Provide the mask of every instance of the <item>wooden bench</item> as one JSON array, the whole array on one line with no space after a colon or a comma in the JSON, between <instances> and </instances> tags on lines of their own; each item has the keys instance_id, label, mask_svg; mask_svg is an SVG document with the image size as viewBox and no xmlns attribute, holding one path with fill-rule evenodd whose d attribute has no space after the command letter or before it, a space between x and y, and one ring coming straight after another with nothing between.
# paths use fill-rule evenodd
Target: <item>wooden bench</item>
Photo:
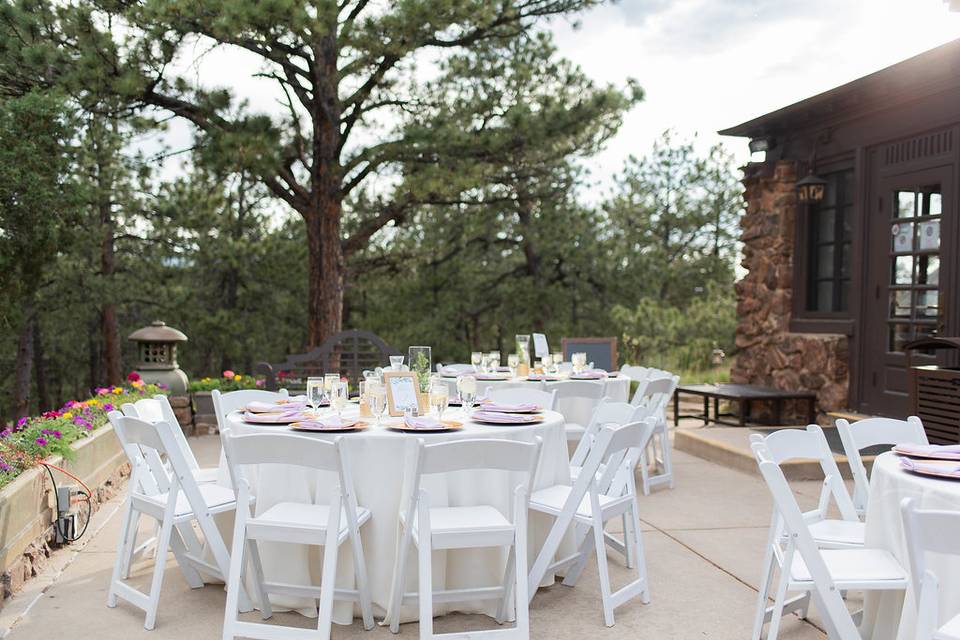
<instances>
[{"instance_id":1,"label":"wooden bench","mask_svg":"<svg viewBox=\"0 0 960 640\"><path fill-rule=\"evenodd\" d=\"M257 365L254 372L265 375L265 389L274 391L282 387L295 391L305 390L307 377L323 375L327 373L336 373L348 380L351 386L351 392L355 392L359 381L363 379L363 371L389 364L389 355L401 355L399 351L386 343L378 336L369 331L357 330L347 330L330 337L322 344L308 353L289 355L284 362L273 364L262 362Z\"/></svg>"},{"instance_id":2,"label":"wooden bench","mask_svg":"<svg viewBox=\"0 0 960 640\"><path fill-rule=\"evenodd\" d=\"M771 402L773 409L772 420L774 425L780 425L782 418L782 405L785 400L805 401L807 405L807 423L814 423L816 419L816 393L809 391L789 391L755 385L739 384L699 384L695 385L682 385L677 388L674 395L674 406L675 426L681 417L694 417L703 419L706 426L710 423L710 400L713 399L714 416L713 423L737 426L746 426L751 417L751 405L756 402ZM703 398L703 413L680 416L680 394L699 396ZM720 399L738 402L738 414L720 413ZM733 415L739 419L734 423L720 418Z\"/></svg>"}]
</instances>

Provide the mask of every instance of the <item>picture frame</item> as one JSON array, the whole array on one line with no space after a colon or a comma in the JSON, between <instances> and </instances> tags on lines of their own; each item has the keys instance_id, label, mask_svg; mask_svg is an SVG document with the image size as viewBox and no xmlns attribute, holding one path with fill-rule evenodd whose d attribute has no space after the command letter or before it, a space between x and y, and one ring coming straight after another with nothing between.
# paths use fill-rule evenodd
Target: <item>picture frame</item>
<instances>
[{"instance_id":1,"label":"picture frame","mask_svg":"<svg viewBox=\"0 0 960 640\"><path fill-rule=\"evenodd\" d=\"M421 415L426 414L427 408L424 396L419 390L419 383L415 372L409 371L384 371L383 375L386 392L388 414L393 417L402 417L406 408L412 405L417 407L418 411Z\"/></svg>"}]
</instances>

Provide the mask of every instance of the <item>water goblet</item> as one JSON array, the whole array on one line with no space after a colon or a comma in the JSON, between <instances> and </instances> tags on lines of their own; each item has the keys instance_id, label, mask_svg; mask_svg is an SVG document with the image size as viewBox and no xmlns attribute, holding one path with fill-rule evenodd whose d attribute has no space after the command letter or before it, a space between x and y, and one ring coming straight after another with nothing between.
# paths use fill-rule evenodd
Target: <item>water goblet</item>
<instances>
[{"instance_id":1,"label":"water goblet","mask_svg":"<svg viewBox=\"0 0 960 640\"><path fill-rule=\"evenodd\" d=\"M541 365L545 374L550 374L552 369L553 362L551 354L544 354L541 358Z\"/></svg>"},{"instance_id":2,"label":"water goblet","mask_svg":"<svg viewBox=\"0 0 960 640\"><path fill-rule=\"evenodd\" d=\"M482 352L471 352L471 364L473 367L475 372L480 372L481 364L482 366L483 356Z\"/></svg>"},{"instance_id":3,"label":"water goblet","mask_svg":"<svg viewBox=\"0 0 960 640\"><path fill-rule=\"evenodd\" d=\"M338 381L332 385L331 392L331 404L336 411L339 420L342 416L342 412L348 401L348 383L345 381Z\"/></svg>"},{"instance_id":4,"label":"water goblet","mask_svg":"<svg viewBox=\"0 0 960 640\"><path fill-rule=\"evenodd\" d=\"M381 424L381 419L386 403L386 395L385 388L380 384L367 384L367 393L368 403L371 413L376 419L376 425L378 428Z\"/></svg>"},{"instance_id":5,"label":"water goblet","mask_svg":"<svg viewBox=\"0 0 960 640\"><path fill-rule=\"evenodd\" d=\"M465 415L469 416L476 398L477 390L477 381L475 377L470 375L467 375L457 378L457 388L461 402Z\"/></svg>"},{"instance_id":6,"label":"water goblet","mask_svg":"<svg viewBox=\"0 0 960 640\"><path fill-rule=\"evenodd\" d=\"M437 411L438 421L442 421L442 416L449 403L449 386L443 382L432 384L429 391L430 405Z\"/></svg>"},{"instance_id":7,"label":"water goblet","mask_svg":"<svg viewBox=\"0 0 960 640\"><path fill-rule=\"evenodd\" d=\"M494 350L489 353L489 357L491 361L490 367L492 372L497 372L501 364L501 354L499 350Z\"/></svg>"},{"instance_id":8,"label":"water goblet","mask_svg":"<svg viewBox=\"0 0 960 640\"><path fill-rule=\"evenodd\" d=\"M402 370L404 356L400 355L394 356L389 356L390 363L392 371L398 371Z\"/></svg>"},{"instance_id":9,"label":"water goblet","mask_svg":"<svg viewBox=\"0 0 960 640\"><path fill-rule=\"evenodd\" d=\"M553 361L559 375L560 369L564 359L562 352L553 352Z\"/></svg>"},{"instance_id":10,"label":"water goblet","mask_svg":"<svg viewBox=\"0 0 960 640\"><path fill-rule=\"evenodd\" d=\"M317 377L307 377L306 390L307 401L315 414L322 402L324 395L324 390L323 388L324 382L323 378Z\"/></svg>"},{"instance_id":11,"label":"water goblet","mask_svg":"<svg viewBox=\"0 0 960 640\"><path fill-rule=\"evenodd\" d=\"M520 355L517 353L513 353L508 355L508 359L507 360L510 371L511 378L516 378L517 374L517 370L519 366L520 362Z\"/></svg>"}]
</instances>

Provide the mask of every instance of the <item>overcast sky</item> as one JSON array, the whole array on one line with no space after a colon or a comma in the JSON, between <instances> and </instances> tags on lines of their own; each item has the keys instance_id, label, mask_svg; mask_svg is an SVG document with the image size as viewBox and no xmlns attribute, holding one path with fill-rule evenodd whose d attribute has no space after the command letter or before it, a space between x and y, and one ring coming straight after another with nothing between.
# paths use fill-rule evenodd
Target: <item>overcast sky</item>
<instances>
[{"instance_id":1,"label":"overcast sky","mask_svg":"<svg viewBox=\"0 0 960 640\"><path fill-rule=\"evenodd\" d=\"M631 111L619 133L600 156L590 161L595 179L605 182L617 171L629 154L643 155L663 130L671 127L687 138L695 134L705 147L721 139L715 132L885 67L960 37L960 12L949 12L944 0L623 0L580 15L578 30L569 21L554 24L561 54L579 63L589 76L599 81L621 83L628 75L637 79L646 91L646 100ZM746 139L724 138L728 146L742 162L749 158Z\"/></svg>"}]
</instances>

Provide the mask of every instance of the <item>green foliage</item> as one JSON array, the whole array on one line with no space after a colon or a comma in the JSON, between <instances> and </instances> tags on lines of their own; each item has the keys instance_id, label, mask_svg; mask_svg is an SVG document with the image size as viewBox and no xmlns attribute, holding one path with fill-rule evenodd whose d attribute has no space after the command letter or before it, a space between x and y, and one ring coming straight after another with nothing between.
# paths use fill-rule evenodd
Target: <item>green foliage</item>
<instances>
[{"instance_id":1,"label":"green foliage","mask_svg":"<svg viewBox=\"0 0 960 640\"><path fill-rule=\"evenodd\" d=\"M204 377L198 380L191 380L188 386L188 391L192 393L197 392L208 392L216 389L225 392L246 389L255 389L263 386L263 379L250 375L238 374L229 370L223 372L223 376L218 378L208 377Z\"/></svg>"}]
</instances>

